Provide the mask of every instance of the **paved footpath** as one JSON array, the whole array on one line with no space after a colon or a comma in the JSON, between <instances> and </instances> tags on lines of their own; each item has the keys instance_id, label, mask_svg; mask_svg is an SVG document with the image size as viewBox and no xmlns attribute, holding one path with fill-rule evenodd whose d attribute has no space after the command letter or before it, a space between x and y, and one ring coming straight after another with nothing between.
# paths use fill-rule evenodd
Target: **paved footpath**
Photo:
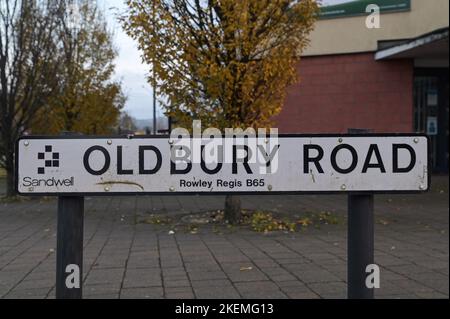
<instances>
[{"instance_id":1,"label":"paved footpath","mask_svg":"<svg viewBox=\"0 0 450 319\"><path fill-rule=\"evenodd\" d=\"M242 196L244 208L269 210L282 213L297 214L326 211L341 217L343 222L333 225L323 225L319 228L311 227L296 233L275 232L267 234L257 233L246 227L199 225L197 229L178 227L173 235L168 231L176 226L141 222L149 219L153 213L173 218L185 214L223 208L224 197L175 196L109 197L87 198L85 203L84 298L346 298L346 196ZM376 298L449 298L449 222L448 177L434 178L434 189L425 195L376 195L375 261L381 268L381 288L376 291ZM0 203L0 298L54 298L56 234L56 200L34 199L11 203Z\"/></svg>"}]
</instances>

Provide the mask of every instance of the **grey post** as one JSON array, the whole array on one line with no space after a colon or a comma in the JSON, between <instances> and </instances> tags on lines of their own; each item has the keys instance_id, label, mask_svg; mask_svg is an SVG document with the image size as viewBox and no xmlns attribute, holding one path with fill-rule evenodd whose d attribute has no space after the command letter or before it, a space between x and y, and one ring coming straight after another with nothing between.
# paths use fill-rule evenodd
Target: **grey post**
<instances>
[{"instance_id":1,"label":"grey post","mask_svg":"<svg viewBox=\"0 0 450 319\"><path fill-rule=\"evenodd\" d=\"M82 299L82 286L83 246L84 196L58 196L57 226L56 277L56 299ZM72 135L69 133L65 133L61 135Z\"/></svg>"},{"instance_id":2,"label":"grey post","mask_svg":"<svg viewBox=\"0 0 450 319\"><path fill-rule=\"evenodd\" d=\"M356 193L348 195L348 236L347 240L348 256L347 275L348 287L348 299L374 299L374 289L366 287L366 279L369 274L365 272L367 266L374 263L374 194L359 194ZM371 130L363 130L349 129L348 132L355 134L369 133Z\"/></svg>"}]
</instances>

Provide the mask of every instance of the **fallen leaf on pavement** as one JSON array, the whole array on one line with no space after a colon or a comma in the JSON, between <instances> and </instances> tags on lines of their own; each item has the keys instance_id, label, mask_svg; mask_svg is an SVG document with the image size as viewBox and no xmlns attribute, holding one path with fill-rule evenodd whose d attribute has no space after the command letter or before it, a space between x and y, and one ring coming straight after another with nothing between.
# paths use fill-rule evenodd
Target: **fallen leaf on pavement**
<instances>
[{"instance_id":1,"label":"fallen leaf on pavement","mask_svg":"<svg viewBox=\"0 0 450 319\"><path fill-rule=\"evenodd\" d=\"M251 270L254 268L250 267L242 267L241 266L240 271L246 271Z\"/></svg>"}]
</instances>

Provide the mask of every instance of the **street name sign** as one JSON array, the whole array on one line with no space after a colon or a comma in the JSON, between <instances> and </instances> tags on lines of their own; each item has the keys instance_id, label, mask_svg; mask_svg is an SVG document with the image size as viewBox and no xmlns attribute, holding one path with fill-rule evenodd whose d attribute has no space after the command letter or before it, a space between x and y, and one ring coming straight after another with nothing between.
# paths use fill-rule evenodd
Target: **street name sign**
<instances>
[{"instance_id":1,"label":"street name sign","mask_svg":"<svg viewBox=\"0 0 450 319\"><path fill-rule=\"evenodd\" d=\"M388 134L348 135L283 135L265 138L255 137L238 138L224 137L214 139L202 138L182 138L175 140L171 137L122 136L116 137L68 136L53 137L23 136L16 142L16 188L21 195L85 195L179 193L183 194L254 193L393 192L419 192L429 190L428 139L425 135Z\"/></svg>"}]
</instances>

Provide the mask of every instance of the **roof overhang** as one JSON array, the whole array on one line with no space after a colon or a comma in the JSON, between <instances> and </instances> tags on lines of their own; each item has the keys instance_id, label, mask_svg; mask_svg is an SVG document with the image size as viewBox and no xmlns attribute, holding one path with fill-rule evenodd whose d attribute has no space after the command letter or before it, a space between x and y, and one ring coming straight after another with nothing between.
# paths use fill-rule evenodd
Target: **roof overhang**
<instances>
[{"instance_id":1,"label":"roof overhang","mask_svg":"<svg viewBox=\"0 0 450 319\"><path fill-rule=\"evenodd\" d=\"M386 48L379 49L375 54L375 60L406 59L404 58L419 59L448 59L449 55L449 28L447 27L418 37L414 39L399 41L393 41L394 45Z\"/></svg>"}]
</instances>

